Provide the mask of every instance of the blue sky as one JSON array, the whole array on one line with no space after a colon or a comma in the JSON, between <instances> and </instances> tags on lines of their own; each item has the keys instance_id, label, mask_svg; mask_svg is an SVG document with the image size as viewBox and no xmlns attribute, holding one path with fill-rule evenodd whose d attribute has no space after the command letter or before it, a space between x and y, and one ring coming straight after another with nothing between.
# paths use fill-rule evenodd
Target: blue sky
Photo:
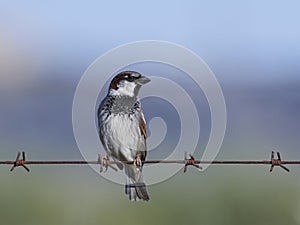
<instances>
[{"instance_id":1,"label":"blue sky","mask_svg":"<svg viewBox=\"0 0 300 225\"><path fill-rule=\"evenodd\" d=\"M229 1L149 1L145 2L137 1L100 1L94 2L54 1L8 1L1 3L0 16L0 46L8 51L15 51L14 55L24 55L17 64L25 60L25 64L40 68L34 72L45 75L39 70L42 66L42 72L46 69L60 66L84 69L96 58L110 49L122 44L133 41L153 39L171 41L186 46L202 57L211 67L221 81L228 82L234 81L241 82L246 81L282 79L297 79L300 68L298 61L300 57L300 16L298 12L300 1L234 1ZM56 76L72 76L72 73L63 73ZM3 50L0 57L6 57ZM28 57L33 62L27 63Z\"/></svg>"}]
</instances>

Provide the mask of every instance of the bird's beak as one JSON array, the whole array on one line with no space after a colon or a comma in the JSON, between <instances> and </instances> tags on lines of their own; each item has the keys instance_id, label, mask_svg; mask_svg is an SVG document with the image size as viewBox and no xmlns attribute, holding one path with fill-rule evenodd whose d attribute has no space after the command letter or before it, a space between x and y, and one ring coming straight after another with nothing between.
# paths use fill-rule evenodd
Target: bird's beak
<instances>
[{"instance_id":1,"label":"bird's beak","mask_svg":"<svg viewBox=\"0 0 300 225\"><path fill-rule=\"evenodd\" d=\"M151 81L150 79L145 76L142 76L136 80L136 83L140 85L143 85Z\"/></svg>"}]
</instances>

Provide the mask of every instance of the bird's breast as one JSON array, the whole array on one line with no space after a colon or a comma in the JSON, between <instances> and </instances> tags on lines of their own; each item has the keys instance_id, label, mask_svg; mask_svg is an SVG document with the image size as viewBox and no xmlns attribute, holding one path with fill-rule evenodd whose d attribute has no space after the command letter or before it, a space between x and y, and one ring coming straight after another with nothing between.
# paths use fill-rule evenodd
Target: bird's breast
<instances>
[{"instance_id":1,"label":"bird's breast","mask_svg":"<svg viewBox=\"0 0 300 225\"><path fill-rule=\"evenodd\" d=\"M130 160L134 159L138 151L145 151L146 149L145 142L142 136L139 126L140 117L139 113L131 114L121 114L123 113L114 114L112 113L107 117L105 121L103 121L100 127L100 133L106 133L105 141L110 151L115 157L119 159Z\"/></svg>"}]
</instances>

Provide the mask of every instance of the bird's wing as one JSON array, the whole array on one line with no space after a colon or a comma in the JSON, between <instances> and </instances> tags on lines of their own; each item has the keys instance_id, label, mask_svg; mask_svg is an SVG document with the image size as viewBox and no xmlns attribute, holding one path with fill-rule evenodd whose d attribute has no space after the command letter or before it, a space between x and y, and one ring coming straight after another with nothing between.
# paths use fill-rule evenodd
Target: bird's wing
<instances>
[{"instance_id":1,"label":"bird's wing","mask_svg":"<svg viewBox=\"0 0 300 225\"><path fill-rule=\"evenodd\" d=\"M141 133L144 139L145 141L147 137L146 124L143 111L141 111L141 114L139 126Z\"/></svg>"}]
</instances>

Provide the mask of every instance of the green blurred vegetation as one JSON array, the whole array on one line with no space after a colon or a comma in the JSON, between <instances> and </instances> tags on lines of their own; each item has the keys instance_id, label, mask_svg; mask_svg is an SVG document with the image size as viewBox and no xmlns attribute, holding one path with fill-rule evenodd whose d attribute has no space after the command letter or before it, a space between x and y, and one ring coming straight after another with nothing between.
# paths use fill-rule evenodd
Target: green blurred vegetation
<instances>
[{"instance_id":1,"label":"green blurred vegetation","mask_svg":"<svg viewBox=\"0 0 300 225\"><path fill-rule=\"evenodd\" d=\"M170 224L259 224L300 224L300 200L299 179L296 166L292 168L292 172L288 174L277 167L271 175L266 167L243 166L215 166L202 173L190 168L187 174L179 173L167 181L149 187L151 198L150 202L130 202L123 193L123 187L108 181L102 178L86 166L31 166L32 171L28 174L22 169L18 169L10 174L8 166L0 166L1 182L0 189L0 214L1 224L10 225L21 224L25 225L52 224L60 225L101 224Z\"/></svg>"}]
</instances>

